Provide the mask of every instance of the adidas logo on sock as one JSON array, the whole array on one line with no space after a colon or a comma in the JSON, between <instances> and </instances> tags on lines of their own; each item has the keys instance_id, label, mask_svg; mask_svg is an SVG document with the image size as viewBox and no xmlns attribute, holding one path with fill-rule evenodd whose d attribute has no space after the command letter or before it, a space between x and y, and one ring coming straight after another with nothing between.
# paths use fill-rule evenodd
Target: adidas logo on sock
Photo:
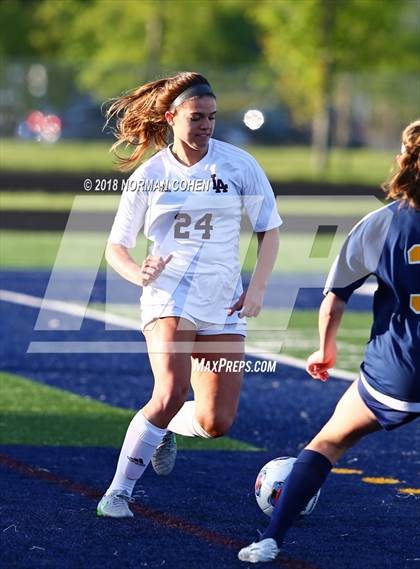
<instances>
[{"instance_id":1,"label":"adidas logo on sock","mask_svg":"<svg viewBox=\"0 0 420 569\"><path fill-rule=\"evenodd\" d=\"M142 458L138 458L127 456L128 460L133 463L140 466L144 466L144 462Z\"/></svg>"}]
</instances>

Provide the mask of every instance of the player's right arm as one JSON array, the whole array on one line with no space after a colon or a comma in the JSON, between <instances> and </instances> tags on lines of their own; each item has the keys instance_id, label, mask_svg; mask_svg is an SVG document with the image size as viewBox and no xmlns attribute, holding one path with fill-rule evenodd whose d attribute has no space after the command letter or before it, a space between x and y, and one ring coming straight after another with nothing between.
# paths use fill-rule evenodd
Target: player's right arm
<instances>
[{"instance_id":1,"label":"player's right arm","mask_svg":"<svg viewBox=\"0 0 420 569\"><path fill-rule=\"evenodd\" d=\"M375 273L384 245L393 214L388 207L384 207L364 217L352 230L345 241L329 273L324 291L326 296L320 307L319 320L320 348L307 359L306 371L315 379L326 381L329 376L328 371L335 364L337 351L336 342L336 336L346 304L353 292L363 284L369 275Z\"/></svg>"},{"instance_id":2,"label":"player's right arm","mask_svg":"<svg viewBox=\"0 0 420 569\"><path fill-rule=\"evenodd\" d=\"M329 376L328 370L334 366L336 359L337 350L336 339L339 327L345 308L345 302L332 292L328 292L321 305L319 313L319 328L320 346L318 350L309 356L306 368L307 372L315 379L326 381Z\"/></svg>"},{"instance_id":3,"label":"player's right arm","mask_svg":"<svg viewBox=\"0 0 420 569\"><path fill-rule=\"evenodd\" d=\"M144 287L156 280L172 257L172 254L164 258L158 256L149 255L140 266L129 253L129 249L135 247L137 235L144 224L146 213L149 207L148 196L141 188L140 182L143 178L143 167L139 167L130 177L127 184L127 189L123 192L108 241L105 253L106 260L113 269L124 278L136 285Z\"/></svg>"},{"instance_id":4,"label":"player's right arm","mask_svg":"<svg viewBox=\"0 0 420 569\"><path fill-rule=\"evenodd\" d=\"M105 256L107 261L117 273L127 280L139 286L144 287L156 280L172 257L170 254L164 258L157 256L149 255L143 262L141 266L131 257L126 246L119 244L108 242L106 249Z\"/></svg>"}]
</instances>

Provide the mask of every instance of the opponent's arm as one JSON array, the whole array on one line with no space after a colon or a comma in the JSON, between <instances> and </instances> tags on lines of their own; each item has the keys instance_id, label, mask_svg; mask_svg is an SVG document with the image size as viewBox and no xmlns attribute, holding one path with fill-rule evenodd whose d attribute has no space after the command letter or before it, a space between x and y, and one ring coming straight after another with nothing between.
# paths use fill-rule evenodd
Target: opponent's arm
<instances>
[{"instance_id":1,"label":"opponent's arm","mask_svg":"<svg viewBox=\"0 0 420 569\"><path fill-rule=\"evenodd\" d=\"M234 305L228 309L229 316L236 310L240 310L239 317L253 317L258 315L263 305L264 296L267 285L276 260L279 248L279 234L278 227L265 232L257 233L258 245L258 250L257 259L253 274L248 288Z\"/></svg>"},{"instance_id":2,"label":"opponent's arm","mask_svg":"<svg viewBox=\"0 0 420 569\"><path fill-rule=\"evenodd\" d=\"M329 292L324 299L320 307L319 316L319 327L320 345L319 350L310 355L307 361L306 371L315 379L327 380L329 376L328 370L335 365L337 351L336 338L339 327L345 308L345 302L338 297L333 292Z\"/></svg>"},{"instance_id":3,"label":"opponent's arm","mask_svg":"<svg viewBox=\"0 0 420 569\"><path fill-rule=\"evenodd\" d=\"M132 258L125 246L119 244L108 242L105 253L106 260L117 273L127 280L139 286L144 287L148 285L160 275L168 262L172 259L172 255L162 258L163 257L149 255L143 262L141 266Z\"/></svg>"}]
</instances>

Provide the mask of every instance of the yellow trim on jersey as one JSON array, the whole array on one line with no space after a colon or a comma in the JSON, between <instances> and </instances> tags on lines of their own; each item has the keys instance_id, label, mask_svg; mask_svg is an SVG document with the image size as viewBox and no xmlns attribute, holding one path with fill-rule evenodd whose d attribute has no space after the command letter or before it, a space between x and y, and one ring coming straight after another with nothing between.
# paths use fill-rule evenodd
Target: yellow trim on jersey
<instances>
[{"instance_id":1,"label":"yellow trim on jersey","mask_svg":"<svg viewBox=\"0 0 420 569\"><path fill-rule=\"evenodd\" d=\"M420 294L414 294L410 295L410 307L416 314L420 314Z\"/></svg>"},{"instance_id":2,"label":"yellow trim on jersey","mask_svg":"<svg viewBox=\"0 0 420 569\"><path fill-rule=\"evenodd\" d=\"M420 264L420 244L414 244L407 252L408 264ZM420 314L420 294L410 294L410 306L411 310L417 314Z\"/></svg>"},{"instance_id":3,"label":"yellow trim on jersey","mask_svg":"<svg viewBox=\"0 0 420 569\"><path fill-rule=\"evenodd\" d=\"M420 263L420 244L416 244L411 247L408 251L407 255L409 264L416 264Z\"/></svg>"}]
</instances>

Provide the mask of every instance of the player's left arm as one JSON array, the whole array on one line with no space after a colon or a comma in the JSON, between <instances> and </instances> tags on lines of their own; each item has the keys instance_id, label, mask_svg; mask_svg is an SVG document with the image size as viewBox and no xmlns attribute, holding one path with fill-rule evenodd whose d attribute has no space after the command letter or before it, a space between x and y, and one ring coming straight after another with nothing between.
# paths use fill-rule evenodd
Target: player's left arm
<instances>
[{"instance_id":1,"label":"player's left arm","mask_svg":"<svg viewBox=\"0 0 420 569\"><path fill-rule=\"evenodd\" d=\"M320 306L318 327L319 327L320 346L318 350L309 356L307 361L306 370L314 379L318 379L325 382L329 376L328 370L334 366L336 360L337 350L336 337L345 310L346 302L332 292L328 292Z\"/></svg>"},{"instance_id":2,"label":"player's left arm","mask_svg":"<svg viewBox=\"0 0 420 569\"><path fill-rule=\"evenodd\" d=\"M248 289L244 291L239 299L233 306L229 308L228 313L230 316L235 310L240 310L239 317L256 317L262 309L265 291L277 257L279 248L279 231L277 227L266 231L257 233L258 245L258 251L256 263L250 282Z\"/></svg>"}]
</instances>

